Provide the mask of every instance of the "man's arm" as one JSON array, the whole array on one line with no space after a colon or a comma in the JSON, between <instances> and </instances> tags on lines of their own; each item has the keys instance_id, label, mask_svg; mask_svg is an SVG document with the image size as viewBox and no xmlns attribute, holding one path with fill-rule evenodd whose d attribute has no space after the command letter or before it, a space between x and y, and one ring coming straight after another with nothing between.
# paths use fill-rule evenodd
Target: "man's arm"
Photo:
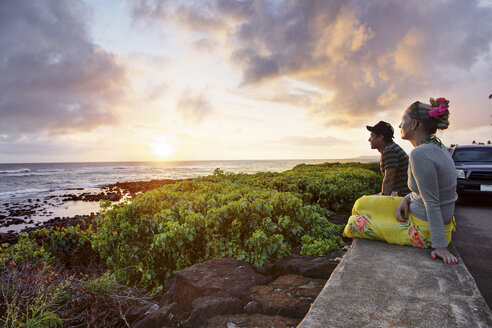
<instances>
[{"instance_id":1,"label":"man's arm","mask_svg":"<svg viewBox=\"0 0 492 328\"><path fill-rule=\"evenodd\" d=\"M389 168L385 170L384 179L383 178L382 189L382 194L385 195L391 195L392 191L394 190L395 180L397 169L396 167L392 167L394 168Z\"/></svg>"}]
</instances>

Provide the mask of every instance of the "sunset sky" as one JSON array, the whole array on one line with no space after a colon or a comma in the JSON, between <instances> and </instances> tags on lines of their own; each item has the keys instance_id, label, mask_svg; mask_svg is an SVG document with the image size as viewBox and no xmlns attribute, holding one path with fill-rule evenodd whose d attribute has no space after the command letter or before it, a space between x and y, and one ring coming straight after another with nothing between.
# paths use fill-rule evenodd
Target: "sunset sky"
<instances>
[{"instance_id":1,"label":"sunset sky","mask_svg":"<svg viewBox=\"0 0 492 328\"><path fill-rule=\"evenodd\" d=\"M454 0L297 0L205 0L201 1L153 0L2 0L0 6L0 163L106 161L259 159L332 159L380 155L369 147L367 126L384 119L395 127L395 141L408 151L412 150L409 142L401 139L398 127L403 111L415 100L428 101L429 97L450 98L451 127L438 135L447 145L492 140L492 70L492 1Z\"/></svg>"}]
</instances>

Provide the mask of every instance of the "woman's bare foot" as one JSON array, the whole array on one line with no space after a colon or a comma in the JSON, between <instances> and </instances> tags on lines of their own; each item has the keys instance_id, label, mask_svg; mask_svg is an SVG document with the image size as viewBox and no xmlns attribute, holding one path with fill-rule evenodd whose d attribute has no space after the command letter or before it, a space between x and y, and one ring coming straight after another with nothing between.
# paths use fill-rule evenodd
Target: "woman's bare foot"
<instances>
[{"instance_id":1,"label":"woman's bare foot","mask_svg":"<svg viewBox=\"0 0 492 328\"><path fill-rule=\"evenodd\" d=\"M432 259L436 259L438 257L442 258L444 262L444 263L452 265L457 264L458 262L457 258L444 247L445 248L436 248L433 252L432 250L431 255Z\"/></svg>"}]
</instances>

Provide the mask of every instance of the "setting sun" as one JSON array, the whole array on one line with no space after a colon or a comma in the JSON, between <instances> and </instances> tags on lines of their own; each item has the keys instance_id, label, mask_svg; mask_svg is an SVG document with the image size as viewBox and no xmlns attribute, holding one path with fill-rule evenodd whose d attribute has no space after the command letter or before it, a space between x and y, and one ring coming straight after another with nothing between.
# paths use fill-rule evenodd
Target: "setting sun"
<instances>
[{"instance_id":1,"label":"setting sun","mask_svg":"<svg viewBox=\"0 0 492 328\"><path fill-rule=\"evenodd\" d=\"M155 155L160 158L166 158L173 154L176 150L170 143L165 140L156 140L147 144L150 148L151 152Z\"/></svg>"}]
</instances>

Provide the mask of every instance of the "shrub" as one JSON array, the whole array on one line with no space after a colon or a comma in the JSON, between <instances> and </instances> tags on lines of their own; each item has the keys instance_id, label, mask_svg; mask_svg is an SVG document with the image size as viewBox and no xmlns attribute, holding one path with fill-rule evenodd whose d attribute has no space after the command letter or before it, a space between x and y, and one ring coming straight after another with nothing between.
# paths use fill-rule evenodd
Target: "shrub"
<instances>
[{"instance_id":1,"label":"shrub","mask_svg":"<svg viewBox=\"0 0 492 328\"><path fill-rule=\"evenodd\" d=\"M149 287L154 287L154 292L161 290L163 282L175 272L198 262L225 256L231 256L260 266L273 258L280 258L290 253L292 246L302 245L302 254L307 255L320 255L336 249L341 241L340 232L343 227L332 224L328 219L335 212L348 213L354 201L362 195L376 193L381 182L381 176L359 164L352 163L348 164L333 163L318 165L300 165L291 170L281 173L264 172L251 175L225 173L218 168L213 175L165 186L138 196L130 203L123 203L107 211L105 216L97 219L98 229L91 238L92 245L119 279L128 283L137 282Z\"/></svg>"},{"instance_id":2,"label":"shrub","mask_svg":"<svg viewBox=\"0 0 492 328\"><path fill-rule=\"evenodd\" d=\"M53 260L53 256L48 252L34 240L29 237L29 235L25 233L20 233L18 242L14 245L4 244L0 247L0 261L1 269L8 267L16 266L17 263L28 262L32 264L36 264L40 262L50 262Z\"/></svg>"},{"instance_id":3,"label":"shrub","mask_svg":"<svg viewBox=\"0 0 492 328\"><path fill-rule=\"evenodd\" d=\"M67 227L58 227L47 229L44 228L36 230L31 233L29 238L36 241L36 243L54 258L58 260L63 264L68 267L79 265L86 265L92 261L98 259L98 254L92 249L91 240L93 235L92 226L82 230L78 224L77 226Z\"/></svg>"}]
</instances>

